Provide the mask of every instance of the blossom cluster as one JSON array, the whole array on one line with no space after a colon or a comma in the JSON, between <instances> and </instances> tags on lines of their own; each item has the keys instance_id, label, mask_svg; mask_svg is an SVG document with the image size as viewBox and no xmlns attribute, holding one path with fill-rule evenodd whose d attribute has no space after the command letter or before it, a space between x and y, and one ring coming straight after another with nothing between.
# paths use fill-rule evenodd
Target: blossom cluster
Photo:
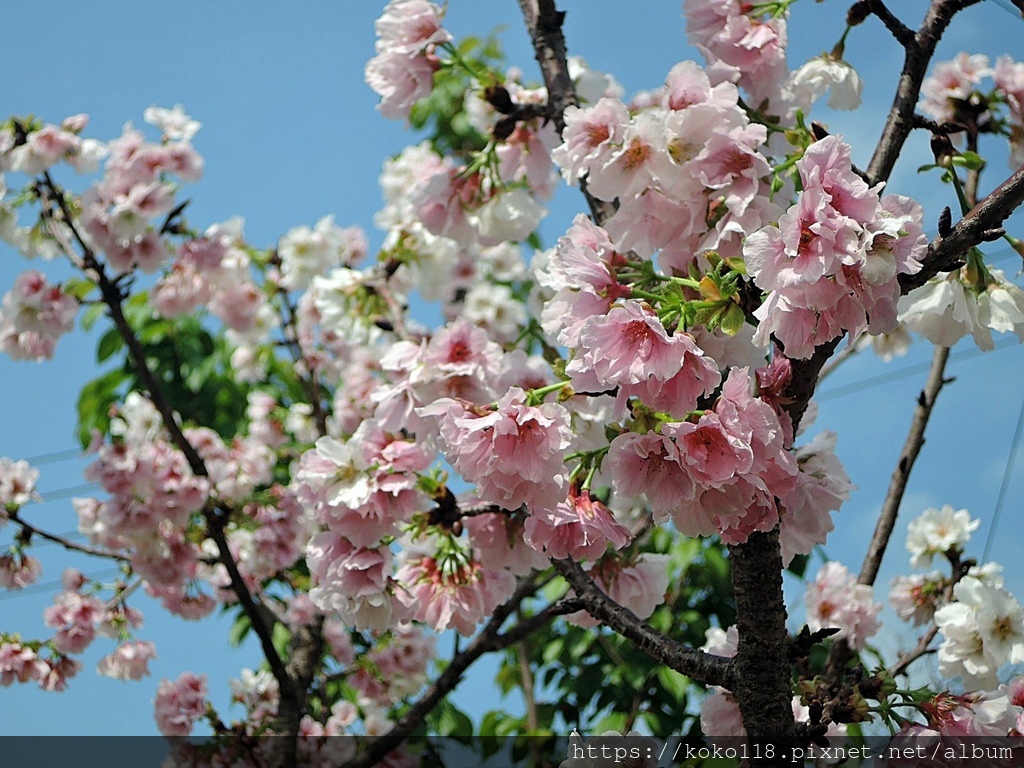
<instances>
[{"instance_id":1,"label":"blossom cluster","mask_svg":"<svg viewBox=\"0 0 1024 768\"><path fill-rule=\"evenodd\" d=\"M59 285L50 284L41 272L32 269L17 278L12 289L4 295L0 309L0 349L14 360L27 359L40 361L52 358L58 338L73 329L78 310L78 303L75 298L64 292Z\"/></svg>"},{"instance_id":2,"label":"blossom cluster","mask_svg":"<svg viewBox=\"0 0 1024 768\"><path fill-rule=\"evenodd\" d=\"M760 322L755 340L766 344L771 333L785 346L787 356L794 359L811 357L815 348L848 332L854 336L864 331L875 334L891 332L897 327L898 275L916 273L928 244L922 228L923 210L914 200L894 194L879 198L877 188L872 188L852 170L849 145L830 135L810 145L796 164L803 186L796 203L779 218L778 225L765 227L750 235L743 246L748 272L760 288L771 293L755 314Z\"/></svg>"},{"instance_id":3,"label":"blossom cluster","mask_svg":"<svg viewBox=\"0 0 1024 768\"><path fill-rule=\"evenodd\" d=\"M451 35L441 26L442 12L440 7L425 0L391 0L376 23L378 39L376 45L377 55L367 64L365 74L367 82L382 98L380 109L383 116L390 119L405 119L414 103L428 94L432 87L434 73L440 64L433 54L434 46L451 41Z\"/></svg>"}]
</instances>

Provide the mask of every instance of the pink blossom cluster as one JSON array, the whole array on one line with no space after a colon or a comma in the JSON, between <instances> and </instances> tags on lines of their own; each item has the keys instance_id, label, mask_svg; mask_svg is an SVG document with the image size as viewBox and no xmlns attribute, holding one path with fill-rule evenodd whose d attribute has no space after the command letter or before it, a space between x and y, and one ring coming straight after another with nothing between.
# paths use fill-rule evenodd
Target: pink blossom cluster
<instances>
[{"instance_id":1,"label":"pink blossom cluster","mask_svg":"<svg viewBox=\"0 0 1024 768\"><path fill-rule=\"evenodd\" d=\"M689 41L699 49L706 59L708 73L714 83L729 82L736 83L751 95L755 105L778 96L780 85L786 82L788 74L786 62L787 29L785 17L759 18L761 13L754 4L740 0L684 0L684 13Z\"/></svg>"},{"instance_id":2,"label":"pink blossom cluster","mask_svg":"<svg viewBox=\"0 0 1024 768\"><path fill-rule=\"evenodd\" d=\"M303 290L309 287L313 277L325 274L337 266L353 266L364 259L368 252L369 245L364 231L358 226L340 227L334 223L334 216L326 216L318 221L314 228L302 226L289 230L278 242L277 253L281 263L281 286L293 290Z\"/></svg>"},{"instance_id":3,"label":"pink blossom cluster","mask_svg":"<svg viewBox=\"0 0 1024 768\"><path fill-rule=\"evenodd\" d=\"M372 89L382 97L379 107L382 115L389 119L406 119L414 103L428 95L432 91L434 73L440 64L434 53L435 46L449 42L453 37L440 25L443 13L440 7L425 0L391 0L376 23L377 38L376 47L377 55L368 62L365 69L365 79Z\"/></svg>"},{"instance_id":4,"label":"pink blossom cluster","mask_svg":"<svg viewBox=\"0 0 1024 768\"><path fill-rule=\"evenodd\" d=\"M444 157L433 174L424 177L420 183L407 192L411 205L411 213L431 234L453 240L464 248L495 246L503 242L525 240L536 228L546 211L537 201L533 192L525 184L529 183L528 167L507 164L503 170L524 182L514 184L479 169L474 170ZM547 149L540 144L536 149L547 162ZM551 189L545 176L541 190Z\"/></svg>"},{"instance_id":5,"label":"pink blossom cluster","mask_svg":"<svg viewBox=\"0 0 1024 768\"><path fill-rule=\"evenodd\" d=\"M185 182L195 182L201 178L204 162L187 138L171 139L167 134L160 144L147 142L141 132L128 125L121 136L111 142L103 178L82 196L81 228L95 251L105 254L110 267L117 272L127 272L135 268L151 273L163 265L171 255L169 246L160 230L161 224L153 225L153 220L167 215L175 206L176 185L172 178ZM160 124L164 122L160 116L151 113L148 118Z\"/></svg>"},{"instance_id":6,"label":"pink blossom cluster","mask_svg":"<svg viewBox=\"0 0 1024 768\"><path fill-rule=\"evenodd\" d=\"M425 497L417 488L418 473L426 470L434 458L422 444L384 430L376 420L368 419L345 441L329 436L318 438L314 448L302 454L293 483L294 490L300 502L312 511L316 521L358 546L374 546L384 537L398 534L397 524L408 520L414 512L425 510Z\"/></svg>"},{"instance_id":7,"label":"pink blossom cluster","mask_svg":"<svg viewBox=\"0 0 1024 768\"><path fill-rule=\"evenodd\" d=\"M337 614L347 625L357 629L373 628L383 630L397 622L405 616L402 605L395 600L394 559L388 546L358 547L336 532L324 531L313 536L307 544L305 555L314 586L310 590L309 595L314 604L327 615Z\"/></svg>"},{"instance_id":8,"label":"pink blossom cluster","mask_svg":"<svg viewBox=\"0 0 1024 768\"><path fill-rule=\"evenodd\" d=\"M532 510L548 509L565 500L567 492L563 451L570 445L570 419L568 411L558 403L544 403L538 406L528 404L525 391L514 386L491 408L477 407L460 400L442 398L419 410L420 416L437 416L445 456L465 479L476 484L479 498L510 510L526 505Z\"/></svg>"},{"instance_id":9,"label":"pink blossom cluster","mask_svg":"<svg viewBox=\"0 0 1024 768\"><path fill-rule=\"evenodd\" d=\"M913 761L912 765L943 766L949 765L949 757L962 754L972 755L972 746L1012 743L1003 738L988 740L979 737L1001 737L1022 735L1021 725L1024 721L1024 699L1021 695L1024 678L1018 677L995 691L978 691L957 695L944 692L921 704L920 708L926 719L926 724L907 723L888 745L892 754L902 756L889 762L894 766L910 765L909 755L931 755L932 759ZM988 760L991 765L1013 765L1013 757L1008 760ZM982 751L983 755L1003 754Z\"/></svg>"},{"instance_id":10,"label":"pink blossom cluster","mask_svg":"<svg viewBox=\"0 0 1024 768\"><path fill-rule=\"evenodd\" d=\"M796 164L803 186L795 205L779 218L778 225L765 227L747 237L743 251L749 275L770 296L754 313L760 322L754 343L767 344L771 335L781 342L789 359L810 358L815 348L848 332L891 333L896 327L896 306L900 293L897 275L917 272L928 242L922 231L922 209L914 200L893 194L879 199L877 188L870 188L852 169L849 146L833 135L811 144Z\"/></svg>"},{"instance_id":11,"label":"pink blossom cluster","mask_svg":"<svg viewBox=\"0 0 1024 768\"><path fill-rule=\"evenodd\" d=\"M467 552L451 551L438 554L423 554L413 546L405 548L401 557L402 563L394 578L403 586L396 594L412 618L425 623L439 632L452 627L463 636L473 635L478 624L511 596L515 586L515 577L507 570L490 568L474 558Z\"/></svg>"},{"instance_id":12,"label":"pink blossom cluster","mask_svg":"<svg viewBox=\"0 0 1024 768\"><path fill-rule=\"evenodd\" d=\"M11 590L21 589L36 582L41 572L41 565L37 559L20 551L0 555L0 588Z\"/></svg>"},{"instance_id":13,"label":"pink blossom cluster","mask_svg":"<svg viewBox=\"0 0 1024 768\"><path fill-rule=\"evenodd\" d=\"M660 102L632 113L620 100L604 97L594 105L567 108L563 143L551 153L569 183L585 179L588 192L600 200L618 201L618 209L604 224L616 249L648 257L660 250L659 265L665 270L686 274L691 266L704 251L715 250L726 256L739 256L743 236L767 223L775 214L764 179L771 171L759 149L767 138L765 127L751 123L738 104L738 92L730 82L713 86L698 64L689 61L676 64L668 74Z\"/></svg>"},{"instance_id":14,"label":"pink blossom cluster","mask_svg":"<svg viewBox=\"0 0 1024 768\"><path fill-rule=\"evenodd\" d=\"M103 676L121 680L139 680L149 675L148 661L156 658L155 648L152 642L145 641L129 641L120 644L112 653L100 659L98 666L98 673Z\"/></svg>"},{"instance_id":15,"label":"pink blossom cluster","mask_svg":"<svg viewBox=\"0 0 1024 768\"><path fill-rule=\"evenodd\" d=\"M79 304L74 297L63 292L59 285L51 284L40 271L30 270L20 275L11 290L4 295L0 309L0 349L14 360L28 359L42 361L53 357L57 340L63 335L73 330Z\"/></svg>"},{"instance_id":16,"label":"pink blossom cluster","mask_svg":"<svg viewBox=\"0 0 1024 768\"><path fill-rule=\"evenodd\" d=\"M867 640L878 631L880 624L878 616L883 605L874 601L872 587L858 583L853 575L840 563L831 561L824 564L817 574L813 583L809 585L805 597L807 626L812 632L825 628L839 628L834 637L845 639L851 647L858 650L864 647Z\"/></svg>"},{"instance_id":17,"label":"pink blossom cluster","mask_svg":"<svg viewBox=\"0 0 1024 768\"><path fill-rule=\"evenodd\" d=\"M14 682L25 683L31 681L41 681L47 670L47 664L32 648L15 641L6 641L0 642L0 686L9 688Z\"/></svg>"},{"instance_id":18,"label":"pink blossom cluster","mask_svg":"<svg viewBox=\"0 0 1024 768\"><path fill-rule=\"evenodd\" d=\"M60 125L47 124L36 130L27 130L23 141L19 143L12 129L0 129L0 172L12 171L34 176L43 173L53 166L65 161L79 173L91 173L98 167L98 163L106 153L106 148L98 141L79 136L88 124L88 115L78 114L65 118Z\"/></svg>"},{"instance_id":19,"label":"pink blossom cluster","mask_svg":"<svg viewBox=\"0 0 1024 768\"><path fill-rule=\"evenodd\" d=\"M68 680L76 675L81 669L81 663L76 659L58 653L46 658L40 656L35 643L23 643L16 639L0 640L0 686L8 687L14 683L36 682L43 691L60 692L66 690Z\"/></svg>"},{"instance_id":20,"label":"pink blossom cluster","mask_svg":"<svg viewBox=\"0 0 1024 768\"><path fill-rule=\"evenodd\" d=\"M159 416L151 403L137 395L130 395L110 430L121 439L110 444L94 445L98 458L85 469L85 477L100 484L110 496L106 501L81 497L73 501L79 520L79 529L95 543L113 550L130 550L132 567L146 580L148 589L162 598L169 609L193 615L198 605L182 591L196 574L198 550L185 535L191 517L203 509L210 495L209 479L194 475L184 455L164 437ZM207 611L213 607L204 602Z\"/></svg>"},{"instance_id":21,"label":"pink blossom cluster","mask_svg":"<svg viewBox=\"0 0 1024 768\"><path fill-rule=\"evenodd\" d=\"M477 558L495 569L505 569L517 576L525 576L535 569L545 569L550 562L548 557L526 542L526 522L531 518L502 511L474 515L461 521L468 532L469 542ZM460 508L469 509L480 503L476 496L464 496L459 498ZM594 536L594 532L587 530L588 543Z\"/></svg>"},{"instance_id":22,"label":"pink blossom cluster","mask_svg":"<svg viewBox=\"0 0 1024 768\"><path fill-rule=\"evenodd\" d=\"M601 557L610 545L618 551L631 542L633 537L631 531L615 519L610 509L599 500L591 497L589 491L570 486L568 499L549 509L539 509L530 514L525 524L525 542L538 551L545 551L551 558L563 559L569 557L575 560L588 559L593 561Z\"/></svg>"},{"instance_id":23,"label":"pink blossom cluster","mask_svg":"<svg viewBox=\"0 0 1024 768\"><path fill-rule=\"evenodd\" d=\"M81 591L87 582L83 574L69 567L62 576L63 590L54 599L54 603L43 612L44 623L57 631L49 642L61 658L83 653L98 635L123 640L115 650L100 660L97 669L100 675L125 680L137 680L149 674L148 662L156 657L154 646L151 642L125 639L131 630L141 628L143 621L142 613L120 602L109 606L96 597ZM58 665L57 673L62 672Z\"/></svg>"},{"instance_id":24,"label":"pink blossom cluster","mask_svg":"<svg viewBox=\"0 0 1024 768\"><path fill-rule=\"evenodd\" d=\"M383 353L380 364L389 381L376 387L369 396L377 405L374 415L386 430L407 429L423 439L437 432L434 419L421 415L419 409L441 399L456 399L477 405L484 405L494 401L511 386L521 382L525 373L532 374L530 361L524 366L521 355L507 353L481 329L463 319L450 323L433 334L427 342L399 341L394 343Z\"/></svg>"},{"instance_id":25,"label":"pink blossom cluster","mask_svg":"<svg viewBox=\"0 0 1024 768\"><path fill-rule=\"evenodd\" d=\"M1009 160L1011 169L1024 164L1024 62L1016 62L1008 55L1000 56L993 67L986 55L961 52L954 59L937 63L922 84L922 99L918 106L924 112L938 121L964 122L969 120L977 122L982 129L988 128L996 116L992 95L1007 106L1008 118L1002 132L1008 134L1011 152ZM994 84L994 91L984 91L980 85L985 78L991 78Z\"/></svg>"},{"instance_id":26,"label":"pink blossom cluster","mask_svg":"<svg viewBox=\"0 0 1024 768\"><path fill-rule=\"evenodd\" d=\"M671 517L682 534L702 537L718 533L729 543L744 543L752 532L769 530L781 522L788 555L809 551L831 528L827 512L838 507L848 490L842 483L814 476L813 472L801 474L799 465L786 446L786 434L772 406L750 394L750 378L746 368L733 368L713 408L696 414L686 421L668 421L645 433L626 432L613 439L604 466L617 493L632 496L646 494L657 521ZM825 445L814 450L824 458L819 469L833 466L836 460Z\"/></svg>"},{"instance_id":27,"label":"pink blossom cluster","mask_svg":"<svg viewBox=\"0 0 1024 768\"><path fill-rule=\"evenodd\" d=\"M39 470L34 468L25 460L13 460L8 457L0 457L0 527L7 521L7 507L18 508L32 500L38 500L39 496L34 489L39 475Z\"/></svg>"},{"instance_id":28,"label":"pink blossom cluster","mask_svg":"<svg viewBox=\"0 0 1024 768\"><path fill-rule=\"evenodd\" d=\"M156 312L163 317L173 318L204 307L227 327L229 339L236 345L263 342L268 337L276 316L264 292L253 279L242 233L243 221L238 217L209 227L202 237L184 241L177 249L169 270L162 276L153 290L151 299Z\"/></svg>"},{"instance_id":29,"label":"pink blossom cluster","mask_svg":"<svg viewBox=\"0 0 1024 768\"><path fill-rule=\"evenodd\" d=\"M205 714L207 688L205 675L196 675L190 672L184 672L174 682L166 679L160 681L154 703L154 716L160 732L166 737L181 737L190 735L194 723Z\"/></svg>"},{"instance_id":30,"label":"pink blossom cluster","mask_svg":"<svg viewBox=\"0 0 1024 768\"><path fill-rule=\"evenodd\" d=\"M436 657L435 636L417 625L401 624L379 639L377 645L360 658L360 662L346 680L356 691L359 699L367 699L382 707L387 707L416 693L427 681L429 665Z\"/></svg>"}]
</instances>

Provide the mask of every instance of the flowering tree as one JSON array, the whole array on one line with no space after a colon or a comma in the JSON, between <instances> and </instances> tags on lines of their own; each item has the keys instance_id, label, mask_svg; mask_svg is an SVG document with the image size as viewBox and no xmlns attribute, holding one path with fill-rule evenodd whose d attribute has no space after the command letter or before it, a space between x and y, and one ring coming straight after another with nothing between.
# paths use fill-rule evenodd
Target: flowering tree
<instances>
[{"instance_id":1,"label":"flowering tree","mask_svg":"<svg viewBox=\"0 0 1024 768\"><path fill-rule=\"evenodd\" d=\"M384 163L383 245L372 259L364 232L325 220L289 231L269 250L247 243L239 219L197 228L178 193L204 170L193 141L200 126L179 107L145 111L152 135L131 127L106 144L88 137L84 114L54 124L16 116L0 127L0 234L27 256L66 260L73 274L58 284L30 269L3 298L0 344L13 359L45 360L74 324L108 323L98 355L117 364L82 391L79 433L102 497L73 500L87 546L64 539L30 520L37 471L20 460L0 463L0 518L16 533L0 572L7 589L32 584L40 571L30 546L45 539L118 563L123 577L111 594L72 569L44 619L53 637L0 636L0 682L63 690L81 669L76 657L101 634L118 641L97 672L123 680L145 678L154 650L131 598L139 587L188 620L227 610L259 640L266 664L232 684L245 718L227 724L193 672L157 685L154 712L162 734L183 737L205 719L222 759L247 764L403 764L427 735L546 735L586 727L772 745L754 759L790 764L786 753L876 724L906 738L1020 733L1024 683L999 671L1024 661L1024 613L993 565L969 560L970 514L947 507L927 511L910 526L911 567L944 567L899 578L888 597L901 617L922 628L918 646L890 661L869 655L881 608L872 589L943 378L949 346L968 333L985 349L994 331L1024 336L1024 295L977 247L1007 236L1000 225L1024 199L1024 64L969 55L930 65L938 38L970 0L935 0L916 31L876 0L854 2L834 50L790 72L785 58L788 1L757 3L686 1L687 33L706 61L676 64L658 89L626 98L615 80L566 55L561 14L549 0L520 0L544 85L505 65L495 43L453 40L439 7L423 0L392 0L377 23L377 52L364 71L384 117L406 121L427 138ZM789 633L782 569L801 575L853 485L834 454L835 435L801 438L817 380L870 336L883 348L906 342L908 329L936 344L934 362L860 574L828 561L807 585L807 626ZM820 99L841 110L859 105L860 79L843 58L847 37L880 23L906 52L897 94L868 167L854 167L849 145L809 118ZM928 131L950 200L931 239L917 202L883 188L911 131ZM503 654L499 685L524 691L526 716L489 711L475 724L446 699L471 665L487 653ZM559 182L578 187L584 210L546 251L535 231ZM991 192L982 193L982 139L1008 140L1014 172ZM939 669L965 692L900 687L913 662L938 647ZM449 629L470 640L449 657L439 655L434 634ZM415 309L435 301L445 322L428 329ZM314 737L364 734L362 744Z\"/></svg>"}]
</instances>

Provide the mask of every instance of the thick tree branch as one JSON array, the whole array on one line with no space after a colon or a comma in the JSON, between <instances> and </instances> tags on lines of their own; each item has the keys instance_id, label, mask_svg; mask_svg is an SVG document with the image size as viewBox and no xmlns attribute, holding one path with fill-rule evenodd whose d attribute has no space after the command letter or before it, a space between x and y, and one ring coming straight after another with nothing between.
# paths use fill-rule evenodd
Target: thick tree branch
<instances>
[{"instance_id":1,"label":"thick tree branch","mask_svg":"<svg viewBox=\"0 0 1024 768\"><path fill-rule=\"evenodd\" d=\"M919 395L909 431L896 468L891 479L868 551L858 579L860 584L873 585L880 567L881 562L893 530L909 477L924 442L924 434L938 395L946 381L944 374L950 351L948 347L937 346L934 352L930 371L925 385Z\"/></svg>"},{"instance_id":2,"label":"thick tree branch","mask_svg":"<svg viewBox=\"0 0 1024 768\"><path fill-rule=\"evenodd\" d=\"M881 137L867 170L869 181L872 185L888 179L906 140L914 126L914 112L928 67L940 38L956 13L981 0L936 0L931 5L921 26L911 41L902 31L893 31L905 49L905 58L895 97ZM895 17L878 14L875 6L882 3L872 3L872 9L888 27Z\"/></svg>"},{"instance_id":3,"label":"thick tree branch","mask_svg":"<svg viewBox=\"0 0 1024 768\"><path fill-rule=\"evenodd\" d=\"M569 599L550 605L538 614L522 621L506 633L500 633L501 626L523 601L539 588L535 579L526 579L509 600L497 608L486 625L463 650L459 652L428 689L395 724L391 730L369 742L365 750L352 760L344 764L343 768L369 768L376 765L390 752L402 744L424 720L429 713L462 681L464 672L484 654L500 650L520 641L558 616L579 611L582 606L582 601Z\"/></svg>"},{"instance_id":4,"label":"thick tree branch","mask_svg":"<svg viewBox=\"0 0 1024 768\"><path fill-rule=\"evenodd\" d=\"M901 292L905 294L920 286L939 273L952 271L961 265L965 253L971 248L990 239L994 230L998 230L1011 213L1024 202L1024 165L1018 169L997 188L975 205L952 229L946 236L939 235L930 244L920 272L910 275L900 275Z\"/></svg>"},{"instance_id":5,"label":"thick tree branch","mask_svg":"<svg viewBox=\"0 0 1024 768\"><path fill-rule=\"evenodd\" d=\"M638 648L659 662L691 678L709 685L718 685L734 691L739 683L739 673L732 660L688 647L662 634L639 619L631 611L615 602L602 591L577 563L567 560L553 560L554 567L567 580L582 602L587 612L633 643Z\"/></svg>"},{"instance_id":6,"label":"thick tree branch","mask_svg":"<svg viewBox=\"0 0 1024 768\"><path fill-rule=\"evenodd\" d=\"M787 653L788 635L786 628L787 613L782 588L782 562L777 527L769 532L754 532L745 544L729 546L739 642L735 662L736 687L732 690L739 704L748 740L754 743L771 743L783 752L795 744L796 733L791 704L791 668Z\"/></svg>"}]
</instances>

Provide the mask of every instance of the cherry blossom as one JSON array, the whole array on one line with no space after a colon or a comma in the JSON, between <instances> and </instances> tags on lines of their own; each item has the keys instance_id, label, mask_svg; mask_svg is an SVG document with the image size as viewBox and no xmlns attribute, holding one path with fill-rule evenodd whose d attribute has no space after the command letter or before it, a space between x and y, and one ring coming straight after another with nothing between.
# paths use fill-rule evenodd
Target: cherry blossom
<instances>
[{"instance_id":1,"label":"cherry blossom","mask_svg":"<svg viewBox=\"0 0 1024 768\"><path fill-rule=\"evenodd\" d=\"M981 520L971 518L970 514L966 509L956 510L950 505L944 505L941 509L929 508L909 523L906 544L907 549L911 554L911 567L930 567L935 554L943 554L954 549L962 551L970 539L970 534L980 526Z\"/></svg>"},{"instance_id":2,"label":"cherry blossom","mask_svg":"<svg viewBox=\"0 0 1024 768\"><path fill-rule=\"evenodd\" d=\"M855 649L863 648L867 640L877 632L880 625L878 617L883 605L873 601L873 589L869 586L856 583L855 579L841 563L831 561L822 566L804 597L807 608L807 624L811 631L827 628L838 628L835 638L843 638Z\"/></svg>"},{"instance_id":3,"label":"cherry blossom","mask_svg":"<svg viewBox=\"0 0 1024 768\"><path fill-rule=\"evenodd\" d=\"M561 452L569 445L569 413L557 403L545 403L538 406L527 405L526 392L514 386L496 404L494 410L469 407L463 402L444 397L419 410L420 416L438 416L441 436L447 457L464 478L477 483L480 498L514 510L524 504L537 509L550 508L564 500L566 475Z\"/></svg>"},{"instance_id":4,"label":"cherry blossom","mask_svg":"<svg viewBox=\"0 0 1024 768\"><path fill-rule=\"evenodd\" d=\"M163 736L188 736L191 732L195 721L203 716L207 691L205 675L197 675L185 671L174 681L163 679L159 684L154 702L156 723Z\"/></svg>"}]
</instances>

